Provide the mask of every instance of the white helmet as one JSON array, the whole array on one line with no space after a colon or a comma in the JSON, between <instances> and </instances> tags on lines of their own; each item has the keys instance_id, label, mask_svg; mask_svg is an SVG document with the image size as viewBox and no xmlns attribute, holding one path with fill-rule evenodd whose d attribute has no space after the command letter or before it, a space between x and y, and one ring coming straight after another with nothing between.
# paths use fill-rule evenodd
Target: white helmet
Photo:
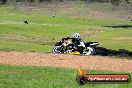
<instances>
[{"instance_id":1,"label":"white helmet","mask_svg":"<svg viewBox=\"0 0 132 88\"><path fill-rule=\"evenodd\" d=\"M80 34L76 33L74 35L73 33L73 38L78 39L79 39L81 38Z\"/></svg>"}]
</instances>

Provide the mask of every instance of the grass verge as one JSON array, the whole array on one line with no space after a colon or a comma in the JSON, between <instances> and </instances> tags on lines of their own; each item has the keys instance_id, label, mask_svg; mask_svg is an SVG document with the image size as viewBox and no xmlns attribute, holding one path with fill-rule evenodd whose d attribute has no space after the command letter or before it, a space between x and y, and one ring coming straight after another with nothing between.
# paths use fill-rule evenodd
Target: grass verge
<instances>
[{"instance_id":1,"label":"grass verge","mask_svg":"<svg viewBox=\"0 0 132 88\"><path fill-rule=\"evenodd\" d=\"M132 87L132 83L126 84L88 84L81 86L76 83L76 75L78 72L78 70L76 69L56 68L58 67L40 67L22 66L16 66L4 65L0 65L0 87L3 88L36 88L81 88L100 88L130 88ZM120 73L118 72L102 71L88 70L87 68L87 74L103 74L108 73L106 74L113 73Z\"/></svg>"}]
</instances>

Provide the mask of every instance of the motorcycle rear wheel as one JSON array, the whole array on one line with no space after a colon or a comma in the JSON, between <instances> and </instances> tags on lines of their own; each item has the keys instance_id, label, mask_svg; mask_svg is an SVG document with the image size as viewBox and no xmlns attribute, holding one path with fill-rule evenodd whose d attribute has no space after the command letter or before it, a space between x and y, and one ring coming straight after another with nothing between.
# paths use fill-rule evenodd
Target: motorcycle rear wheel
<instances>
[{"instance_id":1,"label":"motorcycle rear wheel","mask_svg":"<svg viewBox=\"0 0 132 88\"><path fill-rule=\"evenodd\" d=\"M95 55L96 53L95 49L92 47L87 47L83 50L83 54L86 55Z\"/></svg>"}]
</instances>

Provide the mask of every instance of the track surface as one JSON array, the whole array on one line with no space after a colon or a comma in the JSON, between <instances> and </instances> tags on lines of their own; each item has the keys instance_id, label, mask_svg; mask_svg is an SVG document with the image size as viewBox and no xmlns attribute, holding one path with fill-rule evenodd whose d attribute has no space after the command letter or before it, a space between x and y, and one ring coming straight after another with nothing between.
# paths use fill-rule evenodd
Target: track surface
<instances>
[{"instance_id":1,"label":"track surface","mask_svg":"<svg viewBox=\"0 0 132 88\"><path fill-rule=\"evenodd\" d=\"M4 64L19 65L37 66L53 66L58 67L73 68L77 68L81 65L85 68L91 69L94 70L108 70L115 71L128 72L132 72L132 60L124 59L115 59L108 57L104 56L106 57L98 56L77 56L73 55L53 54L37 53L27 52L0 52L0 64Z\"/></svg>"}]
</instances>

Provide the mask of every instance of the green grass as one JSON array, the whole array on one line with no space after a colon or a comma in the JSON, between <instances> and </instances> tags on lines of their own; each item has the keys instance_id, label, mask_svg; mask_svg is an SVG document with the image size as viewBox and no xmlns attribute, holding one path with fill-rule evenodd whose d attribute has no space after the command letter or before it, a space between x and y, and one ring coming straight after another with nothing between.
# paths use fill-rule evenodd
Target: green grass
<instances>
[{"instance_id":1,"label":"green grass","mask_svg":"<svg viewBox=\"0 0 132 88\"><path fill-rule=\"evenodd\" d=\"M88 84L81 86L77 84L76 79L76 74L78 74L78 70L76 69L57 68L55 67L40 67L22 66L16 66L4 65L0 65L0 87L3 88L81 88L100 88L130 88L132 87L132 83L126 84ZM120 73L118 72L102 71L90 70L87 69L87 74L105 74Z\"/></svg>"},{"instance_id":2,"label":"green grass","mask_svg":"<svg viewBox=\"0 0 132 88\"><path fill-rule=\"evenodd\" d=\"M36 12L26 13L26 11L19 11L14 5L16 4L8 4L4 6L0 4L0 23L10 23L8 24L0 24L0 51L19 51L40 52L51 52L51 51L54 46L54 42L58 41L63 37L71 36L72 34L76 32L80 33L82 37L85 42L90 41L97 41L101 44L99 45L101 46L113 49L120 49L122 48L127 49L132 51L132 41L128 39L122 40L113 40L116 38L124 37L128 37L132 38L132 30L131 28L127 29L119 28L115 29L113 28L109 28L101 27L105 25L122 24L132 24L130 21L120 20L101 19L83 18L75 18L71 17L58 16L54 18L51 15L47 16L44 15ZM79 87L86 88L130 88L132 87L132 83L128 84L89 84L82 86L78 85L76 82L75 78L78 70L76 69L57 68L53 67L43 67L21 66L0 65L0 88L75 88ZM107 73L117 73L119 72L103 71L87 70L87 73L102 74ZM24 22L22 21L26 19L35 24L28 24L30 25L22 24L15 24L13 23Z\"/></svg>"},{"instance_id":3,"label":"green grass","mask_svg":"<svg viewBox=\"0 0 132 88\"><path fill-rule=\"evenodd\" d=\"M53 47L53 45L43 45L30 42L25 42L17 41L13 41L7 40L9 41L5 40L1 40L0 43L1 43L0 46L0 51L24 51L37 52L35 51L42 52L51 52L51 51Z\"/></svg>"},{"instance_id":4,"label":"green grass","mask_svg":"<svg viewBox=\"0 0 132 88\"><path fill-rule=\"evenodd\" d=\"M73 33L77 32L81 34L83 39L85 42L90 41L98 41L100 44L100 46L113 49L119 49L123 48L125 49L132 50L132 41L128 40L114 40L114 38L127 37L132 37L132 30L130 29L118 29L106 28L95 26L96 27L92 26L83 25L85 26L79 25L67 25L69 24L63 25L50 24L44 25L25 25L21 24L15 25L16 24L11 24L5 25L7 24L1 24L0 27L0 40L1 38L0 45L0 49L2 50L6 49L20 51L31 51L46 52L50 52L53 47L54 46L52 42L54 42L58 41L63 37L71 36ZM112 41L114 42L111 42ZM42 47L44 48L41 48Z\"/></svg>"},{"instance_id":5,"label":"green grass","mask_svg":"<svg viewBox=\"0 0 132 88\"><path fill-rule=\"evenodd\" d=\"M132 24L130 21L122 20L99 19L85 18L76 18L59 16L54 18L51 16L46 16L40 13L34 12L26 13L26 11L24 10L18 10L15 5L16 4L8 4L4 6L0 5L0 23L9 23L7 24L0 24L0 50L4 51L9 51L13 50L14 51L27 51L46 52L50 52L54 46L54 42L60 41L62 37L72 36L71 35L76 32L77 32L81 34L82 38L85 42L92 41L97 41L100 43L100 47L101 46L112 49L116 49L117 50L123 48L123 49L127 49L132 51L132 39L119 40L115 40L115 38L125 37L129 37L132 38L132 30L131 28L127 29L119 28L115 29L113 28L109 28L101 27L106 25L123 24ZM27 24L22 24L23 20L24 20L26 19L33 24L25 25ZM14 24L14 23L18 23L19 24Z\"/></svg>"}]
</instances>

